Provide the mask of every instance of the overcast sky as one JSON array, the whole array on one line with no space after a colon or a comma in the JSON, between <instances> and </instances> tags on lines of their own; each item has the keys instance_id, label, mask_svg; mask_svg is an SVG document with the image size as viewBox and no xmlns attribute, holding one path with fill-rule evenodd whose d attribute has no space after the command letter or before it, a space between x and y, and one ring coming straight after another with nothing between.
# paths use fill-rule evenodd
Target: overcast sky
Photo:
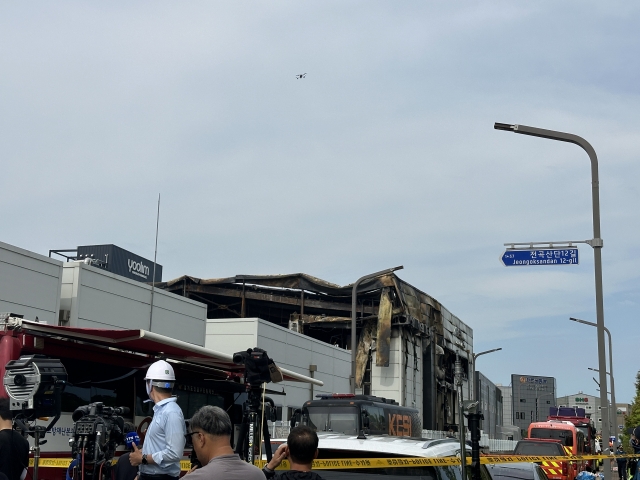
<instances>
[{"instance_id":1,"label":"overcast sky","mask_svg":"<svg viewBox=\"0 0 640 480\"><path fill-rule=\"evenodd\" d=\"M589 246L580 246L580 266L505 268L499 260L505 242L592 239L590 171L588 157L578 146L493 130L495 121L566 131L583 136L593 145L600 159L605 319L613 335L617 402L632 401L638 368L638 291L640 287L639 208L640 97L640 5L634 2L558 1L427 2L423 1L348 1L236 2L5 2L0 8L0 240L47 255L48 249L109 242L153 259L157 195L162 194L158 262L164 266L164 280L186 274L206 278L243 274L308 273L338 284L347 284L367 273L402 264L401 277L431 295L474 329L474 351L502 347L504 351L479 358L477 367L495 383L510 384L510 373L556 376L559 394L598 393L587 367L598 368L596 329L568 321L570 315L595 322L593 252Z\"/></svg>"}]
</instances>

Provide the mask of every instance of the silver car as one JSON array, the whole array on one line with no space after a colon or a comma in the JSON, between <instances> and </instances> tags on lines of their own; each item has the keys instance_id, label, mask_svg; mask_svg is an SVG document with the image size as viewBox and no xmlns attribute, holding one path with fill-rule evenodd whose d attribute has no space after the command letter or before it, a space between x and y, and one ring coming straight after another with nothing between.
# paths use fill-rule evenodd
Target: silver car
<instances>
[{"instance_id":1,"label":"silver car","mask_svg":"<svg viewBox=\"0 0 640 480\"><path fill-rule=\"evenodd\" d=\"M454 457L459 455L460 444L456 439L421 440L398 437L380 436L368 436L364 439L340 434L318 433L319 441L319 459L354 459L404 457ZM460 466L412 466L402 467L388 466L377 468L343 468L319 469L314 471L326 480L352 480L361 479L371 480L379 477L383 477L389 480L409 477L425 480L463 480ZM481 465L481 480L492 480L485 466ZM467 469L467 480L471 480L471 471Z\"/></svg>"}]
</instances>

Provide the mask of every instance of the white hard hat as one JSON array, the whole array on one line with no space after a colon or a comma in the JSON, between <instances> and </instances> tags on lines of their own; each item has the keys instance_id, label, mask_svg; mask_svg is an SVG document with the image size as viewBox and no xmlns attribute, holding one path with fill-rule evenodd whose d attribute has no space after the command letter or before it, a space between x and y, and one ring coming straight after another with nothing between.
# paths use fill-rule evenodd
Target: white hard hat
<instances>
[{"instance_id":1,"label":"white hard hat","mask_svg":"<svg viewBox=\"0 0 640 480\"><path fill-rule=\"evenodd\" d=\"M158 360L151 365L148 369L144 380L161 380L175 382L175 376L173 368L169 363L163 360Z\"/></svg>"}]
</instances>

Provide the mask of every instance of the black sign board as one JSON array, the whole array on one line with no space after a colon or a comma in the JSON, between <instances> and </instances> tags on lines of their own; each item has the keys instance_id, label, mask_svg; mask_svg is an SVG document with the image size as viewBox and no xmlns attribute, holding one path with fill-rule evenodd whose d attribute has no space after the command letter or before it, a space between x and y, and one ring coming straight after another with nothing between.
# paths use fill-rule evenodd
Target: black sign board
<instances>
[{"instance_id":1,"label":"black sign board","mask_svg":"<svg viewBox=\"0 0 640 480\"><path fill-rule=\"evenodd\" d=\"M135 280L148 283L153 282L153 261L147 259L112 244L105 245L77 246L77 259L82 260L86 258L90 258L99 261L101 267L110 272ZM155 282L162 282L162 265L156 264Z\"/></svg>"}]
</instances>

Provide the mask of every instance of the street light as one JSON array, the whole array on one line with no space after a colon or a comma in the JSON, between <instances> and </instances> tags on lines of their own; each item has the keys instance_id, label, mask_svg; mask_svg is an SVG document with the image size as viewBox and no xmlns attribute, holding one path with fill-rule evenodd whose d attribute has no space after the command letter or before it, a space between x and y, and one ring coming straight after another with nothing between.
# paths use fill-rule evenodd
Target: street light
<instances>
[{"instance_id":1,"label":"street light","mask_svg":"<svg viewBox=\"0 0 640 480\"><path fill-rule=\"evenodd\" d=\"M356 372L356 350L357 346L356 331L356 319L357 297L357 289L360 283L366 280L372 279L389 274L395 271L403 269L403 266L396 266L398 267L391 268L364 276L360 278L353 284L352 293L351 329L351 352L352 356L351 377L351 393L355 394L356 384L355 386Z\"/></svg>"},{"instance_id":2,"label":"street light","mask_svg":"<svg viewBox=\"0 0 640 480\"><path fill-rule=\"evenodd\" d=\"M599 190L598 165L597 156L594 149L586 140L579 136L567 133L521 125L498 123L494 123L495 129L571 143L578 145L588 154L591 163L592 193L593 239L588 242L594 251L595 286L598 349L600 382L603 386L600 393L601 405L607 405L606 366L604 330L604 313L602 279L602 248L603 244L601 236L600 221ZM606 459L604 465L605 480L611 480L610 460ZM609 423L607 418L607 422L603 421L602 434L609 438Z\"/></svg>"},{"instance_id":3,"label":"street light","mask_svg":"<svg viewBox=\"0 0 640 480\"><path fill-rule=\"evenodd\" d=\"M612 429L615 433L615 425L617 418L617 408L614 399L615 398L614 391L613 383L612 382L611 397L612 398L610 407L612 404L614 408L607 408L607 415L612 426ZM586 367L592 371L599 372L599 370L590 367ZM610 381L612 381L612 377L610 371L605 373L610 376ZM600 386L599 382L597 386ZM615 436L617 435L612 435Z\"/></svg>"},{"instance_id":4,"label":"street light","mask_svg":"<svg viewBox=\"0 0 640 480\"><path fill-rule=\"evenodd\" d=\"M609 408L609 411L613 410L615 414L611 415L607 415L612 417L611 421L616 422L617 418L617 407L615 399L615 385L613 371L612 339L611 334L609 330L606 326L603 326L604 330L608 334L609 354L609 372L605 372L605 383L606 381L606 374L610 374L611 394L611 403L614 408ZM595 327L598 325L595 323L572 317L570 317L570 320L579 323ZM589 369L600 373L600 369ZM611 428L614 429L615 427L613 423ZM601 383L602 381L602 375L601 377Z\"/></svg>"},{"instance_id":5,"label":"street light","mask_svg":"<svg viewBox=\"0 0 640 480\"><path fill-rule=\"evenodd\" d=\"M497 348L477 353L478 354L473 354L473 369L474 397L470 399L473 400L477 400L479 396L478 387L478 386L475 381L476 380L475 376L476 370L476 360L479 356L491 353L502 350L501 346L500 348Z\"/></svg>"},{"instance_id":6,"label":"street light","mask_svg":"<svg viewBox=\"0 0 640 480\"><path fill-rule=\"evenodd\" d=\"M536 405L536 422L540 421L539 416L539 411L538 402L539 398L542 398L546 396L552 396L554 399L554 403L555 401L555 391L554 393L550 392L542 394L543 395L538 396L538 390L536 390L535 407Z\"/></svg>"}]
</instances>

